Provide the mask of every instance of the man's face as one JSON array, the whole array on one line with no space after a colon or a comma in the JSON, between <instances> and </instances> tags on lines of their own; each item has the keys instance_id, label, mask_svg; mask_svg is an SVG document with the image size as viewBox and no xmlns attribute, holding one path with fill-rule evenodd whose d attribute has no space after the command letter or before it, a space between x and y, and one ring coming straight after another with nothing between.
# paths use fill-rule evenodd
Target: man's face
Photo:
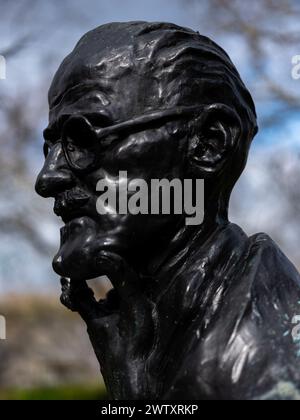
<instances>
[{"instance_id":1,"label":"man's face","mask_svg":"<svg viewBox=\"0 0 300 420\"><path fill-rule=\"evenodd\" d=\"M42 197L55 197L54 212L63 219L64 225L61 229L61 239L60 248L53 262L54 269L60 275L73 278L90 278L105 274L102 270L99 255L100 251L105 250L118 254L130 261L138 261L142 263L175 234L183 216L153 215L109 214L101 215L97 212L96 203L100 193L95 190L99 180L105 180L118 188L125 180L119 178L119 171L127 171L128 181L138 178L143 179L150 185L150 179L177 178L183 179L185 174L185 154L186 143L175 122L164 121L120 134L111 142L101 144L101 154L98 158L98 165L86 173L79 173L69 166L62 146L63 126L62 122L73 116L84 116L94 128L110 126L159 110L154 82L149 75L140 75L130 71L130 66L126 67L126 54L119 55L114 52L115 59L111 56L102 58L106 64L100 78L95 82L90 80L85 84L80 82L84 75L84 71L80 70L58 72L50 91L50 124L45 134L47 151L44 165L37 179L36 190ZM89 139L85 137L85 132L72 128L71 121L69 125L70 136L75 136L84 154L89 147Z\"/></svg>"}]
</instances>

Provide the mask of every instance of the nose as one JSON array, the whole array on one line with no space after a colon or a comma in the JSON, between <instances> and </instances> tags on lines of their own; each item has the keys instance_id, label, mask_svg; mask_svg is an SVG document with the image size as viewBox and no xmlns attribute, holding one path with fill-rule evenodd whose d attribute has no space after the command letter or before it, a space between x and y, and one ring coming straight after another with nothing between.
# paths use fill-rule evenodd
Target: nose
<instances>
[{"instance_id":1,"label":"nose","mask_svg":"<svg viewBox=\"0 0 300 420\"><path fill-rule=\"evenodd\" d=\"M71 188L75 183L75 179L74 175L68 166L66 161L64 155L62 148L61 143L55 143L51 148L47 156L44 164L36 180L35 189L38 194L43 197L54 197L60 192Z\"/></svg>"}]
</instances>

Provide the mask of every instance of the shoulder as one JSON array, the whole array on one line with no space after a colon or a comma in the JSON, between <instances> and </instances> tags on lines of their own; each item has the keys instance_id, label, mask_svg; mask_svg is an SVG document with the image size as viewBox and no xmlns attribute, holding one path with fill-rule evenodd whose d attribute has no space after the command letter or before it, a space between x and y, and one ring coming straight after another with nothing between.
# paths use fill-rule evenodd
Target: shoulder
<instances>
[{"instance_id":1,"label":"shoulder","mask_svg":"<svg viewBox=\"0 0 300 420\"><path fill-rule=\"evenodd\" d=\"M274 241L266 234L260 233L248 238L248 245L239 263L228 297L231 304L236 301L235 310L228 316L229 305L223 316L232 322L228 334L223 335L223 353L219 355L219 361L228 369L229 377L234 378L242 395L251 398L269 399L276 394L278 398L289 398L282 392L278 392L288 385L298 392L296 396L300 397L300 373L299 342L294 341L292 333L294 327L293 320L300 312L300 276L296 269ZM249 381L249 374L253 380ZM253 385L257 381L260 385ZM232 386L232 391L236 388Z\"/></svg>"},{"instance_id":2,"label":"shoulder","mask_svg":"<svg viewBox=\"0 0 300 420\"><path fill-rule=\"evenodd\" d=\"M189 361L192 373L197 372L198 383L206 384L205 389L199 385L198 392L213 395L220 392L219 397L230 399L300 399L300 343L294 341L292 333L294 327L293 318L300 313L300 276L296 269L271 238L265 234L258 234L246 239L243 250L229 276L222 276L225 283L221 296L214 297L213 302L218 298L218 308L207 328L203 330L203 335L195 347ZM221 391L219 388L220 383L225 384ZM197 321L201 324L202 313Z\"/></svg>"},{"instance_id":3,"label":"shoulder","mask_svg":"<svg viewBox=\"0 0 300 420\"><path fill-rule=\"evenodd\" d=\"M297 270L290 260L284 254L278 246L267 234L259 233L249 238L246 252L243 256L241 261L244 267L243 272L246 281L251 283L253 291L258 290L265 295L271 293L274 299L277 295L290 300L296 299L298 305L300 288L300 276Z\"/></svg>"}]
</instances>

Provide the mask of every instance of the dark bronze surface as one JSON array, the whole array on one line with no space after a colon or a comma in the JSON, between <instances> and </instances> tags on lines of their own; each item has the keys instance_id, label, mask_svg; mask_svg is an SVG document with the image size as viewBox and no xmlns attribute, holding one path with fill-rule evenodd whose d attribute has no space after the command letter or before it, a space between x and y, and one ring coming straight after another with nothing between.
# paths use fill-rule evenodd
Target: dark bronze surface
<instances>
[{"instance_id":1,"label":"dark bronze surface","mask_svg":"<svg viewBox=\"0 0 300 420\"><path fill-rule=\"evenodd\" d=\"M237 226L228 221L228 207L231 192L245 166L251 142L257 131L255 107L251 97L227 54L211 40L191 30L166 23L129 22L103 25L85 35L63 62L54 78L49 94L49 125L45 132L45 164L37 179L36 190L42 197L55 197L54 211L66 224L61 230L61 246L53 262L54 269L62 278L62 303L83 316L109 392L114 399L300 399L300 344L294 341L291 333L293 316L300 312L300 277L296 270L271 239L265 233L249 237ZM96 210L96 184L101 178L122 184L118 177L119 171L127 171L129 179L205 179L205 218L201 226L185 226L184 215L99 215ZM107 275L114 287L105 300L97 302L85 281L101 275Z\"/></svg>"}]
</instances>

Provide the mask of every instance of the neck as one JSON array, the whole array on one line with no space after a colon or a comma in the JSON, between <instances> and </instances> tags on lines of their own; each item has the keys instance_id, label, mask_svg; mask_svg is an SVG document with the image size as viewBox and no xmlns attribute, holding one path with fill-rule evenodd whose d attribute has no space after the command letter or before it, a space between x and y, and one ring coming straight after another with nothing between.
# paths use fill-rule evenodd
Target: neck
<instances>
[{"instance_id":1,"label":"neck","mask_svg":"<svg viewBox=\"0 0 300 420\"><path fill-rule=\"evenodd\" d=\"M151 290L155 289L155 284L161 286L162 276L165 280L163 282L166 287L166 282L171 281L173 276L172 273L176 272L177 267L181 267L186 260L193 245L200 248L213 233L219 228L228 224L228 220L220 217L205 217L205 218L202 224L197 226L187 226L183 223L177 230L176 233L163 243L160 239L155 247L154 246L155 252L151 255L147 255L147 261L143 263L140 260L139 264L134 267L136 271L143 280L143 282L146 286L146 290Z\"/></svg>"}]
</instances>

